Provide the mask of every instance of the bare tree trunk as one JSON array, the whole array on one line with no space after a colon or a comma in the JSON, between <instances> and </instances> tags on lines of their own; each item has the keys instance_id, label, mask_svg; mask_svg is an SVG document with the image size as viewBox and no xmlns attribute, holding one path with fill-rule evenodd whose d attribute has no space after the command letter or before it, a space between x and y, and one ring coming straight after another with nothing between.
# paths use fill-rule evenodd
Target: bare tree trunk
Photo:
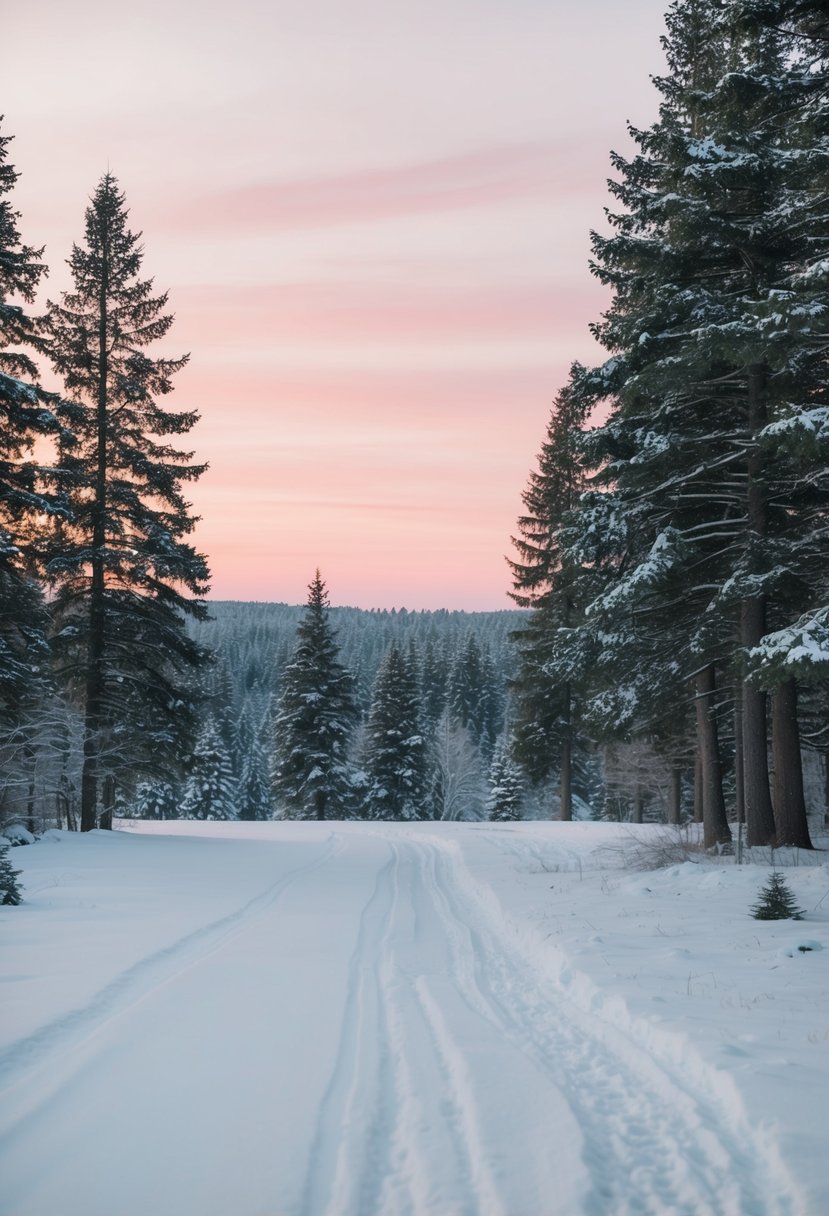
<instances>
[{"instance_id":1,"label":"bare tree trunk","mask_svg":"<svg viewBox=\"0 0 829 1216\"><path fill-rule=\"evenodd\" d=\"M693 818L695 823L703 823L703 789L702 766L702 759L698 741L695 755L694 770L694 811Z\"/></svg>"},{"instance_id":2,"label":"bare tree trunk","mask_svg":"<svg viewBox=\"0 0 829 1216\"><path fill-rule=\"evenodd\" d=\"M716 688L714 665L708 665L696 675L696 707L697 745L701 763L701 781L704 848L713 848L720 844L730 842L732 838L725 811L722 782L722 771L714 700Z\"/></svg>"},{"instance_id":3,"label":"bare tree trunk","mask_svg":"<svg viewBox=\"0 0 829 1216\"><path fill-rule=\"evenodd\" d=\"M682 777L682 769L674 764L671 769L668 809L668 822L672 825L679 825L681 821Z\"/></svg>"},{"instance_id":4,"label":"bare tree trunk","mask_svg":"<svg viewBox=\"0 0 829 1216\"><path fill-rule=\"evenodd\" d=\"M36 831L35 812L35 792L36 788L35 771L36 753L31 743L27 742L24 746L23 753L28 769L28 777L26 807L27 828L33 835Z\"/></svg>"},{"instance_id":5,"label":"bare tree trunk","mask_svg":"<svg viewBox=\"0 0 829 1216\"><path fill-rule=\"evenodd\" d=\"M572 821L572 744L570 687L568 683L565 692L564 731L561 748L560 783L560 809L559 818L563 821Z\"/></svg>"},{"instance_id":6,"label":"bare tree trunk","mask_svg":"<svg viewBox=\"0 0 829 1216\"><path fill-rule=\"evenodd\" d=\"M774 812L776 828L776 844L808 849L813 847L810 839L804 794L800 742L797 712L797 684L793 677L778 687L773 698L772 739L774 766Z\"/></svg>"},{"instance_id":7,"label":"bare tree trunk","mask_svg":"<svg viewBox=\"0 0 829 1216\"><path fill-rule=\"evenodd\" d=\"M116 782L114 776L109 774L104 778L103 785L102 810L99 822L99 828L106 830L112 830L114 806L115 804Z\"/></svg>"},{"instance_id":8,"label":"bare tree trunk","mask_svg":"<svg viewBox=\"0 0 829 1216\"><path fill-rule=\"evenodd\" d=\"M735 747L735 801L736 816L738 824L745 824L744 762L743 751L742 706L738 689L738 695L735 700L734 715Z\"/></svg>"},{"instance_id":9,"label":"bare tree trunk","mask_svg":"<svg viewBox=\"0 0 829 1216\"><path fill-rule=\"evenodd\" d=\"M640 825L643 821L643 813L644 799L643 790L641 784L637 783L635 788L634 799L634 807L633 811L632 822Z\"/></svg>"}]
</instances>

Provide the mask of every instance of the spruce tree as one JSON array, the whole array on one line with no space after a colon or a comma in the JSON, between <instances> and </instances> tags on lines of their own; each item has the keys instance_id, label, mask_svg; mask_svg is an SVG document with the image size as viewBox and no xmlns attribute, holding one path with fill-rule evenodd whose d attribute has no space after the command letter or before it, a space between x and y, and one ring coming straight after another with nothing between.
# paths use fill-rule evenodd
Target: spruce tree
<instances>
[{"instance_id":1,"label":"spruce tree","mask_svg":"<svg viewBox=\"0 0 829 1216\"><path fill-rule=\"evenodd\" d=\"M0 732L21 729L36 695L36 685L43 679L48 650L46 641L47 619L40 587L35 577L43 549L42 518L65 512L65 506L50 485L50 473L34 450L36 442L60 433L67 418L67 405L41 387L38 368L33 357L42 349L38 323L28 312L47 269L42 260L42 250L22 244L18 226L19 216L7 195L13 190L18 174L8 160L8 147L12 137L0 133Z\"/></svg>"},{"instance_id":2,"label":"spruce tree","mask_svg":"<svg viewBox=\"0 0 829 1216\"><path fill-rule=\"evenodd\" d=\"M512 689L516 719L513 726L516 756L531 779L537 783L558 771L560 817L568 821L572 816L573 746L574 724L578 717L577 673L573 661L578 652L571 643L571 632L580 619L583 573L578 561L573 561L564 541L567 525L585 486L585 468L579 439L585 415L584 406L568 388L560 392L552 411L545 440L523 496L525 512L518 520L519 535L511 539L519 556L510 562L514 588L510 594L519 606L532 610L524 626L513 635L519 650L519 670ZM562 659L569 669L554 671L556 659Z\"/></svg>"},{"instance_id":3,"label":"spruce tree","mask_svg":"<svg viewBox=\"0 0 829 1216\"><path fill-rule=\"evenodd\" d=\"M238 817L242 820L269 820L271 810L269 760L263 734L255 733L244 755L238 786Z\"/></svg>"},{"instance_id":4,"label":"spruce tree","mask_svg":"<svg viewBox=\"0 0 829 1216\"><path fill-rule=\"evenodd\" d=\"M200 730L187 775L181 807L182 818L202 820L228 820L237 818L237 789L229 756L214 718L208 717Z\"/></svg>"},{"instance_id":5,"label":"spruce tree","mask_svg":"<svg viewBox=\"0 0 829 1216\"><path fill-rule=\"evenodd\" d=\"M752 914L755 919L767 920L790 919L798 920L802 919L803 911L797 907L796 901L783 876L778 871L773 871L764 887L760 890L757 904L752 907Z\"/></svg>"},{"instance_id":6,"label":"spruce tree","mask_svg":"<svg viewBox=\"0 0 829 1216\"><path fill-rule=\"evenodd\" d=\"M297 640L292 660L283 672L281 693L274 725L275 741L275 760L272 790L277 816L295 819L336 819L346 816L350 798L349 739L356 716L351 675L340 662L337 641L329 620L329 596L318 570L310 586L306 610L297 630Z\"/></svg>"},{"instance_id":7,"label":"spruce tree","mask_svg":"<svg viewBox=\"0 0 829 1216\"><path fill-rule=\"evenodd\" d=\"M366 732L363 762L368 780L365 799L365 815L371 819L394 820L426 819L430 817L426 784L425 743L422 731L417 680L410 659L393 643L378 672Z\"/></svg>"},{"instance_id":8,"label":"spruce tree","mask_svg":"<svg viewBox=\"0 0 829 1216\"><path fill-rule=\"evenodd\" d=\"M10 860L8 844L2 843L0 847L0 905L19 905L22 901L22 892L18 880L20 872L14 869Z\"/></svg>"},{"instance_id":9,"label":"spruce tree","mask_svg":"<svg viewBox=\"0 0 829 1216\"><path fill-rule=\"evenodd\" d=\"M615 521L616 558L606 563L607 585L586 607L593 639L601 638L609 670L637 656L647 672L631 700L658 706L671 696L680 703L683 683L694 679L707 844L727 839L717 733L722 676L738 684L738 753L750 843L767 843L779 833L769 792L766 690L745 677L744 657L759 646L771 623L795 612L796 587L814 587L814 570L825 564L823 530L814 528L826 506L825 455L787 452L780 427L816 429L826 348L814 322L826 310L820 181L825 179L825 140L815 138L817 99L826 86L789 56L777 33L756 28L747 36L733 22L733 6L678 0L669 10L666 49L670 73L657 82L663 97L659 122L648 131L632 131L639 150L631 160L613 157L620 179L610 186L623 208L611 216L612 236L594 236L594 271L614 292L612 307L593 331L612 356L602 368L577 375L574 389L586 408L610 407L609 419L589 439L590 460L605 503L584 502L576 551L587 555L599 521ZM796 698L782 689L775 731L784 733L780 769L798 765Z\"/></svg>"},{"instance_id":10,"label":"spruce tree","mask_svg":"<svg viewBox=\"0 0 829 1216\"><path fill-rule=\"evenodd\" d=\"M521 810L523 787L520 769L510 754L507 745L502 741L495 751L489 773L489 792L486 804L487 818L491 821L513 821L521 818Z\"/></svg>"},{"instance_id":11,"label":"spruce tree","mask_svg":"<svg viewBox=\"0 0 829 1216\"><path fill-rule=\"evenodd\" d=\"M193 674L206 657L185 631L185 617L204 618L208 572L206 562L188 540L195 522L181 488L205 469L169 441L190 431L199 416L195 411L175 412L162 408L157 399L171 392L173 376L187 360L151 357L146 349L166 335L174 318L166 312L167 294L153 295L153 281L140 278L143 253L138 234L129 231L124 195L109 172L101 180L87 210L84 245L74 245L69 263L75 286L48 309L50 357L77 409L72 443L61 443L61 465L73 518L59 528L48 570L54 585L55 646L59 674L78 701L84 720L81 814L82 831L96 827L105 777L129 781L132 773L174 763L182 732L194 717Z\"/></svg>"},{"instance_id":12,"label":"spruce tree","mask_svg":"<svg viewBox=\"0 0 829 1216\"><path fill-rule=\"evenodd\" d=\"M181 814L181 796L176 786L165 779L146 779L138 782L131 804L131 814L137 818L156 820L178 819Z\"/></svg>"}]
</instances>

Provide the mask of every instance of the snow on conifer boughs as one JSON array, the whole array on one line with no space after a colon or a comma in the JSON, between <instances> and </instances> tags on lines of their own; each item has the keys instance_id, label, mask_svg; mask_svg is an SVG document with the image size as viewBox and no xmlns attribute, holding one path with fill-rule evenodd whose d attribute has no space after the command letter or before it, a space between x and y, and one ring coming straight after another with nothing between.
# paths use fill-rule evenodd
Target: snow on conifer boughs
<instances>
[{"instance_id":1,"label":"snow on conifer boughs","mask_svg":"<svg viewBox=\"0 0 829 1216\"><path fill-rule=\"evenodd\" d=\"M421 724L417 678L410 658L396 645L392 645L378 672L371 709L367 725L363 760L367 781L364 807L367 818L389 820L408 820L429 818L425 763L425 744Z\"/></svg>"},{"instance_id":2,"label":"snow on conifer boughs","mask_svg":"<svg viewBox=\"0 0 829 1216\"><path fill-rule=\"evenodd\" d=\"M181 814L183 818L203 820L228 820L237 818L237 792L230 759L225 745L214 719L208 717L201 730L192 757L181 807Z\"/></svg>"},{"instance_id":3,"label":"snow on conifer boughs","mask_svg":"<svg viewBox=\"0 0 829 1216\"><path fill-rule=\"evenodd\" d=\"M0 134L0 729L15 729L24 723L32 693L46 658L46 617L39 588L30 575L42 552L43 519L64 509L59 499L43 483L48 474L36 461L35 442L58 432L65 414L64 403L40 387L38 369L32 357L40 347L37 324L26 312L47 269L41 259L42 251L22 244L17 223L19 216L6 196L12 191L18 175L7 159L11 137Z\"/></svg>"},{"instance_id":4,"label":"snow on conifer boughs","mask_svg":"<svg viewBox=\"0 0 829 1216\"><path fill-rule=\"evenodd\" d=\"M8 845L3 842L0 846L0 905L19 905L22 900L22 893L18 880L20 872L14 869L11 863Z\"/></svg>"},{"instance_id":5,"label":"snow on conifer boughs","mask_svg":"<svg viewBox=\"0 0 829 1216\"><path fill-rule=\"evenodd\" d=\"M318 570L310 586L306 610L297 630L297 639L293 657L283 674L281 693L274 725L275 757L272 791L277 815L284 818L307 819L342 818L347 812L351 796L348 748L350 735L356 716L352 677L340 662L337 641L329 620L329 597Z\"/></svg>"},{"instance_id":6,"label":"snow on conifer boughs","mask_svg":"<svg viewBox=\"0 0 829 1216\"><path fill-rule=\"evenodd\" d=\"M755 919L768 920L789 919L800 920L803 916L803 910L798 908L793 894L787 885L783 876L778 871L773 871L764 887L760 890L757 904L752 907L752 914Z\"/></svg>"},{"instance_id":7,"label":"snow on conifer boughs","mask_svg":"<svg viewBox=\"0 0 829 1216\"><path fill-rule=\"evenodd\" d=\"M510 821L520 819L523 790L523 784L520 769L511 756L505 744L501 742L496 748L489 774L489 793L486 804L487 818L492 821Z\"/></svg>"}]
</instances>

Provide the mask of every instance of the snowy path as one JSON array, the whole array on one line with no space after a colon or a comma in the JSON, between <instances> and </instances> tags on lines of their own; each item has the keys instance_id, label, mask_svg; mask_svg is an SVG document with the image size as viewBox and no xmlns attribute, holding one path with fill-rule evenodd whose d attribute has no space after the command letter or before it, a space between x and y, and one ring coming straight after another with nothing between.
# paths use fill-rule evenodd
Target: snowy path
<instances>
[{"instance_id":1,"label":"snowy path","mask_svg":"<svg viewBox=\"0 0 829 1216\"><path fill-rule=\"evenodd\" d=\"M762 1143L718 1106L715 1092L661 1067L632 1040L597 1017L575 1010L548 976L520 953L466 872L457 850L441 838L365 828L272 848L279 877L238 908L137 961L84 1005L12 1046L0 1060L0 1171L3 1177L3 1216L386 1216L793 1216L799 1210L766 1165Z\"/></svg>"}]
</instances>

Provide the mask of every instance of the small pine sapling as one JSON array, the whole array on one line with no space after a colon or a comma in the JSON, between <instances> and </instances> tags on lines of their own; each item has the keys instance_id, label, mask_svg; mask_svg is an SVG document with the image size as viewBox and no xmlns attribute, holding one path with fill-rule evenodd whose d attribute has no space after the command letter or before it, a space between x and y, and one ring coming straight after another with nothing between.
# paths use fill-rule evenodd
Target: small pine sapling
<instances>
[{"instance_id":1,"label":"small pine sapling","mask_svg":"<svg viewBox=\"0 0 829 1216\"><path fill-rule=\"evenodd\" d=\"M764 888L760 890L758 903L751 909L754 918L764 920L791 919L800 921L803 917L803 910L798 908L793 895L781 874L773 870Z\"/></svg>"},{"instance_id":2,"label":"small pine sapling","mask_svg":"<svg viewBox=\"0 0 829 1216\"><path fill-rule=\"evenodd\" d=\"M10 860L8 846L4 844L0 849L0 905L19 905L22 901L22 894L20 886L17 880L20 872L14 869Z\"/></svg>"}]
</instances>

